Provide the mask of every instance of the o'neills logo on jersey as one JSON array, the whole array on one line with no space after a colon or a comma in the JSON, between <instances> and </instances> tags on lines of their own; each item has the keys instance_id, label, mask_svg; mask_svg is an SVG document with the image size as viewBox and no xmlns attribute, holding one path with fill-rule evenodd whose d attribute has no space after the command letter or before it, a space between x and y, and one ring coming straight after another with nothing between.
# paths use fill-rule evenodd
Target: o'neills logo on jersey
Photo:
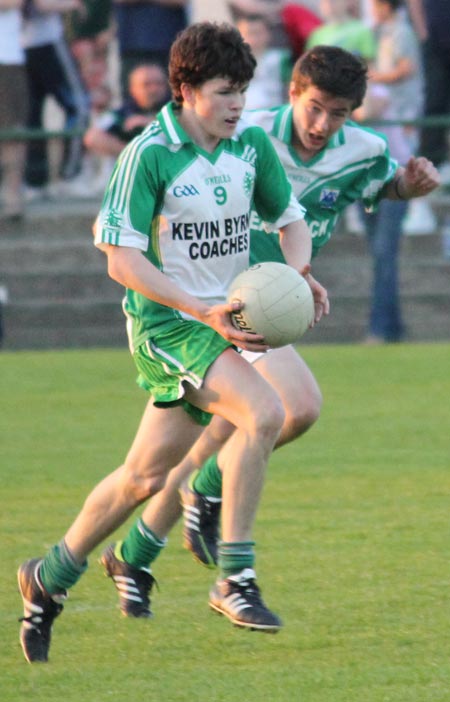
<instances>
[{"instance_id":1,"label":"o'neills logo on jersey","mask_svg":"<svg viewBox=\"0 0 450 702\"><path fill-rule=\"evenodd\" d=\"M324 208L332 208L335 204L339 195L340 190L333 189L329 189L323 188L320 194L319 201L320 206Z\"/></svg>"},{"instance_id":2,"label":"o'neills logo on jersey","mask_svg":"<svg viewBox=\"0 0 450 702\"><path fill-rule=\"evenodd\" d=\"M187 185L175 186L173 190L173 195L178 198L193 196L200 194L197 188L192 184Z\"/></svg>"}]
</instances>

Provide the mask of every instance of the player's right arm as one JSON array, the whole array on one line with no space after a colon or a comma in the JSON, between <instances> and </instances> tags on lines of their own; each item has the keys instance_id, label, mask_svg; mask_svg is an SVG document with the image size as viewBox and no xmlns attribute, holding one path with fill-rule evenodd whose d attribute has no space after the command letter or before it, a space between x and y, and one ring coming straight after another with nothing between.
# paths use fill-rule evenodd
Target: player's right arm
<instances>
[{"instance_id":1,"label":"player's right arm","mask_svg":"<svg viewBox=\"0 0 450 702\"><path fill-rule=\"evenodd\" d=\"M123 246L117 246L110 244L100 244L99 248L106 254L108 262L108 272L111 278L128 289L133 290L158 303L181 311L210 326L230 343L250 351L266 351L269 347L262 343L263 337L236 329L231 322L231 312L240 310L242 306L238 303L232 303L210 306L185 291L178 286L167 276L155 267L142 253L139 249Z\"/></svg>"},{"instance_id":2,"label":"player's right arm","mask_svg":"<svg viewBox=\"0 0 450 702\"><path fill-rule=\"evenodd\" d=\"M416 197L422 197L428 194L438 187L440 183L440 175L433 163L424 157L411 157L405 167L398 167L394 177L384 188L383 194L387 199L400 200L409 200Z\"/></svg>"}]
</instances>

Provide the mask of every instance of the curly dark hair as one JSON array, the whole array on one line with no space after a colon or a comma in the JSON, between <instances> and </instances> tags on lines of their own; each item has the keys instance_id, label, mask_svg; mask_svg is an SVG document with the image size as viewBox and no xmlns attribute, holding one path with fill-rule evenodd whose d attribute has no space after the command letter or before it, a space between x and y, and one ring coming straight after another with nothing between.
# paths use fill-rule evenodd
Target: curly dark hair
<instances>
[{"instance_id":1,"label":"curly dark hair","mask_svg":"<svg viewBox=\"0 0 450 702\"><path fill-rule=\"evenodd\" d=\"M208 22L201 22L189 26L178 35L171 48L169 64L169 80L174 100L181 104L183 100L180 88L183 82L197 88L210 79L221 77L229 79L232 85L240 86L248 83L253 76L256 65L256 61L249 46L236 28L226 23L220 24Z\"/></svg>"},{"instance_id":2,"label":"curly dark hair","mask_svg":"<svg viewBox=\"0 0 450 702\"><path fill-rule=\"evenodd\" d=\"M292 82L296 93L301 94L312 85L325 92L336 97L346 98L352 100L354 110L361 105L367 88L367 64L360 58L349 52L338 47L318 45L309 50L298 59L294 66L292 74Z\"/></svg>"}]
</instances>

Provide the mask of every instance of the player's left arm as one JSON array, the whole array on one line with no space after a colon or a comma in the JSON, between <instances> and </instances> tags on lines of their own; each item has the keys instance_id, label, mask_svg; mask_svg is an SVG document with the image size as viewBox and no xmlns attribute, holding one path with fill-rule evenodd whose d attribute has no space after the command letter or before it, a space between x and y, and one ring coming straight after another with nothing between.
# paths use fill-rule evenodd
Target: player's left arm
<instances>
[{"instance_id":1,"label":"player's left arm","mask_svg":"<svg viewBox=\"0 0 450 702\"><path fill-rule=\"evenodd\" d=\"M405 167L399 167L396 172L393 179L387 183L383 192L383 197L393 200L406 200L427 195L440 185L440 175L433 163L424 157L411 157Z\"/></svg>"},{"instance_id":2,"label":"player's left arm","mask_svg":"<svg viewBox=\"0 0 450 702\"><path fill-rule=\"evenodd\" d=\"M258 129L256 133L259 143L260 162L264 165L259 174L256 191L255 208L262 219L271 224L271 229L279 232L281 250L287 263L301 273L306 279L311 288L315 304L315 322L319 321L323 314L329 314L329 303L326 289L315 280L310 272L311 268L310 263L312 252L311 232L303 218L305 210L298 202L292 193L292 188L282 165L270 140L262 130Z\"/></svg>"},{"instance_id":3,"label":"player's left arm","mask_svg":"<svg viewBox=\"0 0 450 702\"><path fill-rule=\"evenodd\" d=\"M303 271L307 268L309 273L312 251L311 234L308 226L305 220L297 220L284 225L279 230L280 246L287 263L303 275Z\"/></svg>"},{"instance_id":4,"label":"player's left arm","mask_svg":"<svg viewBox=\"0 0 450 702\"><path fill-rule=\"evenodd\" d=\"M323 315L329 315L330 307L327 291L312 275L310 262L312 249L311 242L311 235L308 226L304 220L299 220L290 223L280 228L279 232L280 240L280 244L286 263L296 269L307 281L312 291L315 305L315 312L314 323L318 323Z\"/></svg>"}]
</instances>

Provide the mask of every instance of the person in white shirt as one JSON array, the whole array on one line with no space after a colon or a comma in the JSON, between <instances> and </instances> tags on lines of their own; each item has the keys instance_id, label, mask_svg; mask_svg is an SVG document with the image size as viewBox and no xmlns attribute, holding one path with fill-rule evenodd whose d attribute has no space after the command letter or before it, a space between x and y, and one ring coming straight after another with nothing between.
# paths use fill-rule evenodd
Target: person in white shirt
<instances>
[{"instance_id":1,"label":"person in white shirt","mask_svg":"<svg viewBox=\"0 0 450 702\"><path fill-rule=\"evenodd\" d=\"M64 143L64 151L60 168L61 179L69 180L75 177L81 169L83 151L82 132L88 125L89 115L89 100L87 92L82 82L78 68L65 40L62 13L72 10L82 10L81 0L25 0L22 36L22 44L25 50L30 99L30 107L27 126L34 129L42 129L44 108L47 97L52 96L65 112L65 129L70 130L77 130L81 132L66 139ZM45 189L49 181L49 168L47 156L47 145L45 140L31 140L28 146L27 152L26 183L33 188Z\"/></svg>"},{"instance_id":2,"label":"person in white shirt","mask_svg":"<svg viewBox=\"0 0 450 702\"><path fill-rule=\"evenodd\" d=\"M20 42L21 10L22 0L0 0L0 93L2 97L0 104L0 131L24 128L26 120L28 95L25 71L25 57ZM23 142L16 140L0 140L0 162L2 177L3 200L1 214L2 219L14 220L22 218L23 213L22 187L25 162L25 146Z\"/></svg>"},{"instance_id":3,"label":"person in white shirt","mask_svg":"<svg viewBox=\"0 0 450 702\"><path fill-rule=\"evenodd\" d=\"M274 107L283 103L287 96L287 88L292 68L291 56L288 50L271 46L271 29L266 19L259 15L250 15L237 20L236 26L244 39L250 46L257 62L255 73L246 92L246 109L261 109Z\"/></svg>"}]
</instances>

